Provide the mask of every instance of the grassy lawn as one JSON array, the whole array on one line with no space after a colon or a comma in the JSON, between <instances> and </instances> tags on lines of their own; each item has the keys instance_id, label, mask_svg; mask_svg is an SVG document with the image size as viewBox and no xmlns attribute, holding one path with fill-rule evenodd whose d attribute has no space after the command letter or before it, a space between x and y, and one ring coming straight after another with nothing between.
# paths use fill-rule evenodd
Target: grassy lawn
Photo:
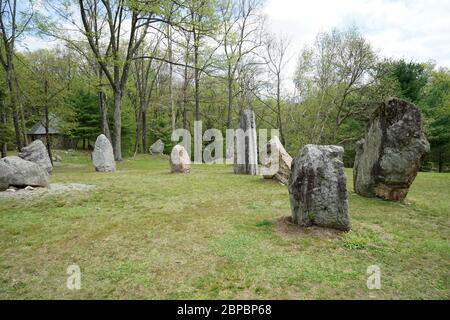
<instances>
[{"instance_id":1,"label":"grassy lawn","mask_svg":"<svg viewBox=\"0 0 450 320\"><path fill-rule=\"evenodd\" d=\"M28 200L0 199L0 299L77 299L81 298L158 299L267 299L369 298L380 299L450 299L450 174L419 173L404 204L360 197L353 193L351 171L347 169L350 213L352 221L352 232L338 233L316 228L302 230L278 218L290 215L287 187L255 176L234 175L229 165L194 165L189 175L169 174L168 159L148 156L121 162L116 173L94 173L87 154L72 155L59 152L65 161L53 171L52 182L73 182L97 185L93 191L59 194ZM66 268L72 264L79 265L82 273L81 290L68 290ZM366 270L371 264L381 267L381 290L368 290Z\"/></svg>"}]
</instances>

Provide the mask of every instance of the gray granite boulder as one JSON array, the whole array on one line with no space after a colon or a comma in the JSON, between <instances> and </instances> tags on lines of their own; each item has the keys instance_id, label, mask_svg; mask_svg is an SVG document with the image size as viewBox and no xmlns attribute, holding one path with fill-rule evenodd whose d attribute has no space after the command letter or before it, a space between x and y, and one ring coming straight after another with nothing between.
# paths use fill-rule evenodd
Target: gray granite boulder
<instances>
[{"instance_id":1,"label":"gray granite boulder","mask_svg":"<svg viewBox=\"0 0 450 320\"><path fill-rule=\"evenodd\" d=\"M169 160L170 162L171 172L174 173L189 173L190 171L190 163L191 163L189 155L186 150L182 145L175 145L172 150L171 153Z\"/></svg>"},{"instance_id":2,"label":"gray granite boulder","mask_svg":"<svg viewBox=\"0 0 450 320\"><path fill-rule=\"evenodd\" d=\"M350 218L348 212L348 205L346 185L346 179L344 171L343 156L344 149L340 146L326 145L306 145L299 152L297 156L293 160L291 168L291 174L289 178L288 186L293 222L302 226L306 226L316 225L346 231L350 229Z\"/></svg>"},{"instance_id":3,"label":"gray granite boulder","mask_svg":"<svg viewBox=\"0 0 450 320\"><path fill-rule=\"evenodd\" d=\"M399 201L405 198L411 185L415 178L425 155L429 152L430 146L421 127L421 114L417 107L411 103L395 98L391 98L377 108L371 119L364 139L357 142L356 154L353 172L353 183L355 192L365 197L378 197L388 200Z\"/></svg>"},{"instance_id":4,"label":"gray granite boulder","mask_svg":"<svg viewBox=\"0 0 450 320\"><path fill-rule=\"evenodd\" d=\"M252 110L247 109L241 111L238 129L234 138L234 173L241 174L258 175L258 160L257 139L256 130L255 115Z\"/></svg>"},{"instance_id":5,"label":"gray granite boulder","mask_svg":"<svg viewBox=\"0 0 450 320\"><path fill-rule=\"evenodd\" d=\"M261 162L262 166L261 171L262 174L265 179L274 179L285 185L287 184L291 170L292 157L289 155L281 143L281 142L277 136L275 136L265 145L265 149L261 153Z\"/></svg>"},{"instance_id":6,"label":"gray granite boulder","mask_svg":"<svg viewBox=\"0 0 450 320\"><path fill-rule=\"evenodd\" d=\"M164 144L162 140L160 139L159 139L154 143L153 143L149 149L151 154L154 155L156 155L163 154L164 148Z\"/></svg>"},{"instance_id":7,"label":"gray granite boulder","mask_svg":"<svg viewBox=\"0 0 450 320\"><path fill-rule=\"evenodd\" d=\"M103 133L97 137L95 145L92 154L92 160L96 171L101 172L114 172L116 168L114 157L113 149L111 144L107 137Z\"/></svg>"},{"instance_id":8,"label":"gray granite boulder","mask_svg":"<svg viewBox=\"0 0 450 320\"><path fill-rule=\"evenodd\" d=\"M46 170L48 173L52 173L53 168L47 149L43 142L38 139L31 143L21 149L21 152L19 153L19 157L25 160L30 161L36 163Z\"/></svg>"},{"instance_id":9,"label":"gray granite boulder","mask_svg":"<svg viewBox=\"0 0 450 320\"><path fill-rule=\"evenodd\" d=\"M46 170L36 163L28 161L16 156L8 156L0 159L0 191L6 190L9 187L25 187L29 186L36 187L47 187L49 184L49 175Z\"/></svg>"}]
</instances>

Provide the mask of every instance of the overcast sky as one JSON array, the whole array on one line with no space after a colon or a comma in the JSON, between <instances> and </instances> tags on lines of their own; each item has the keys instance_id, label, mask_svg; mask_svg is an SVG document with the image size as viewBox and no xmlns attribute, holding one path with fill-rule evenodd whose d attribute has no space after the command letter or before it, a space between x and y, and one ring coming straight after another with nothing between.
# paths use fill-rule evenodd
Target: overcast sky
<instances>
[{"instance_id":1,"label":"overcast sky","mask_svg":"<svg viewBox=\"0 0 450 320\"><path fill-rule=\"evenodd\" d=\"M368 39L379 54L386 57L402 58L421 62L432 61L441 66L450 67L450 0L267 0L264 11L268 18L269 29L277 33L282 33L291 39L291 53L292 59L286 69L287 83L291 80L294 71L298 53L304 45L311 44L318 32L328 31L335 27L342 28L350 26L356 26L364 36Z\"/></svg>"}]
</instances>

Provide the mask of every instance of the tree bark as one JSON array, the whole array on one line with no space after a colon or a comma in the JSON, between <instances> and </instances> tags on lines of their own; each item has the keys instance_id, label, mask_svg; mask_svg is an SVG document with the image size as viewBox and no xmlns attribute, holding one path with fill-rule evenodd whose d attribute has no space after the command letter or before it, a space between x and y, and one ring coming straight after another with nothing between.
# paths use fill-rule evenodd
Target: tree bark
<instances>
[{"instance_id":1,"label":"tree bark","mask_svg":"<svg viewBox=\"0 0 450 320\"><path fill-rule=\"evenodd\" d=\"M7 78L8 88L10 96L11 110L12 110L13 122L15 133L15 137L16 147L19 152L20 152L22 147L21 136L21 132L19 122L19 117L17 109L16 97L14 88L13 75L12 60L9 64L7 71Z\"/></svg>"},{"instance_id":2,"label":"tree bark","mask_svg":"<svg viewBox=\"0 0 450 320\"><path fill-rule=\"evenodd\" d=\"M444 166L444 159L443 155L444 151L443 149L445 149L441 147L439 148L438 165L438 172L441 173L443 172Z\"/></svg>"},{"instance_id":3,"label":"tree bark","mask_svg":"<svg viewBox=\"0 0 450 320\"><path fill-rule=\"evenodd\" d=\"M121 140L121 110L122 94L120 90L116 89L114 93L114 119L113 138L113 142L114 156L116 161L122 161Z\"/></svg>"},{"instance_id":4,"label":"tree bark","mask_svg":"<svg viewBox=\"0 0 450 320\"><path fill-rule=\"evenodd\" d=\"M147 143L147 116L145 108L142 113L142 142L143 152L146 153L148 152Z\"/></svg>"},{"instance_id":5,"label":"tree bark","mask_svg":"<svg viewBox=\"0 0 450 320\"><path fill-rule=\"evenodd\" d=\"M172 63L169 63L169 92L171 108L171 121L172 131L176 131L176 117L174 101L173 90L173 67ZM173 56L172 48L171 31L171 27L172 26L168 25L168 58L170 62L172 62Z\"/></svg>"},{"instance_id":6,"label":"tree bark","mask_svg":"<svg viewBox=\"0 0 450 320\"><path fill-rule=\"evenodd\" d=\"M281 115L281 81L280 74L278 74L277 77L277 114L278 112L277 119L280 136L280 140L283 146L285 146L285 141L283 131Z\"/></svg>"},{"instance_id":7,"label":"tree bark","mask_svg":"<svg viewBox=\"0 0 450 320\"><path fill-rule=\"evenodd\" d=\"M100 114L101 126L101 132L107 137L110 142L111 140L111 133L109 128L107 110L106 98L106 94L104 93L102 85L103 73L101 67L99 67L98 76L99 83L98 96L99 110Z\"/></svg>"},{"instance_id":8,"label":"tree bark","mask_svg":"<svg viewBox=\"0 0 450 320\"><path fill-rule=\"evenodd\" d=\"M25 117L23 109L23 106L20 106L20 121L22 136L23 137L24 145L28 145L29 141L28 143L27 131L25 123Z\"/></svg>"},{"instance_id":9,"label":"tree bark","mask_svg":"<svg viewBox=\"0 0 450 320\"><path fill-rule=\"evenodd\" d=\"M6 110L2 110L1 117L1 121L2 125L6 128L7 124L7 117ZM1 148L1 158L6 157L7 155L7 142L3 142Z\"/></svg>"},{"instance_id":10,"label":"tree bark","mask_svg":"<svg viewBox=\"0 0 450 320\"><path fill-rule=\"evenodd\" d=\"M195 31L195 28L193 33L194 37L194 64L195 68L194 71L195 101L195 119L196 121L200 121L200 110L199 89L199 80L198 59L198 53L199 49L198 36Z\"/></svg>"},{"instance_id":11,"label":"tree bark","mask_svg":"<svg viewBox=\"0 0 450 320\"><path fill-rule=\"evenodd\" d=\"M44 83L44 91L46 100L45 111L45 128L46 142L47 150L52 166L53 166L52 150L51 149L52 146L51 141L51 137L49 133L50 123L49 115L48 98L48 87L49 85L47 80L45 80Z\"/></svg>"},{"instance_id":12,"label":"tree bark","mask_svg":"<svg viewBox=\"0 0 450 320\"><path fill-rule=\"evenodd\" d=\"M226 125L227 129L230 129L231 127L232 115L232 111L233 89L232 91L233 80L231 74L231 66L228 66L228 97L227 116L227 121Z\"/></svg>"}]
</instances>

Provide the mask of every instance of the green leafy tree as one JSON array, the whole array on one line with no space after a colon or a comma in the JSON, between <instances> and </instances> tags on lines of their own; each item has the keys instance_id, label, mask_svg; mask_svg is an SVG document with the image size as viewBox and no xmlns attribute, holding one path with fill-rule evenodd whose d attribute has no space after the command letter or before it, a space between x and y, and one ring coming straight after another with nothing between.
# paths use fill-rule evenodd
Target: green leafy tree
<instances>
[{"instance_id":1,"label":"green leafy tree","mask_svg":"<svg viewBox=\"0 0 450 320\"><path fill-rule=\"evenodd\" d=\"M423 99L419 102L424 116L425 128L428 139L431 145L431 152L429 158L438 164L438 171L443 173L445 164L450 162L450 70L443 68L431 73L430 79L424 88Z\"/></svg>"}]
</instances>

